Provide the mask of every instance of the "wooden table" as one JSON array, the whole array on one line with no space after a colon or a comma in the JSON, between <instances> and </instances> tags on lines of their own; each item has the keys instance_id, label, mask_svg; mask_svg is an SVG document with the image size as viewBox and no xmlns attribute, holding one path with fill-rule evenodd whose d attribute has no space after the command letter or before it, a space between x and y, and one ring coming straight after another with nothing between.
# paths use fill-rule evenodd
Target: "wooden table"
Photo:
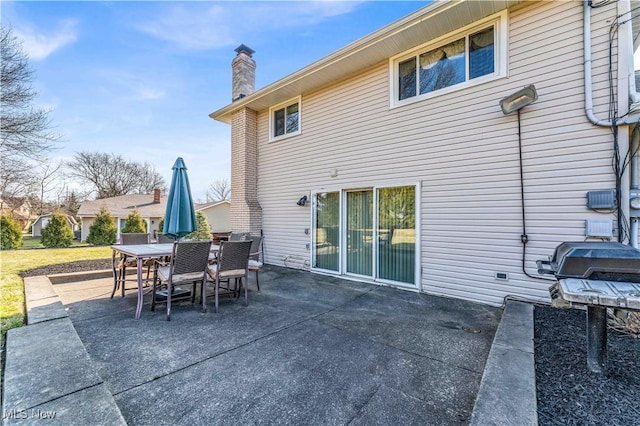
<instances>
[{"instance_id":1,"label":"wooden table","mask_svg":"<svg viewBox=\"0 0 640 426\"><path fill-rule=\"evenodd\" d=\"M171 257L173 252L173 243L163 243L159 244L120 245L112 245L111 248L115 254L117 252L136 259L137 271L137 303L135 319L139 319L142 311L144 293L143 288L142 270L144 261L148 259L157 259L165 257ZM211 252L217 252L219 249L219 245L211 245Z\"/></svg>"}]
</instances>

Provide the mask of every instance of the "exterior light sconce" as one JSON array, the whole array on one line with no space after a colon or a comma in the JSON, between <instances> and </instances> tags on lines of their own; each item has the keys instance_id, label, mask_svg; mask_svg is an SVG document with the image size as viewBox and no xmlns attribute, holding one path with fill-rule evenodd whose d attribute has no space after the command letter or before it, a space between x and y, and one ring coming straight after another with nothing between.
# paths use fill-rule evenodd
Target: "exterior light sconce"
<instances>
[{"instance_id":1,"label":"exterior light sconce","mask_svg":"<svg viewBox=\"0 0 640 426\"><path fill-rule=\"evenodd\" d=\"M520 237L522 245L522 272L527 276L531 278L538 278L529 274L525 269L526 247L529 240L526 230L526 218L525 201L522 147L521 118L521 109L537 100L538 96L534 85L528 85L522 89L502 99L499 103L503 113L507 115L513 112L517 112L518 134L519 161L520 179L520 190L522 213L522 233Z\"/></svg>"},{"instance_id":2,"label":"exterior light sconce","mask_svg":"<svg viewBox=\"0 0 640 426\"><path fill-rule=\"evenodd\" d=\"M300 206L305 206L306 203L308 198L306 195L304 195L297 201L297 205Z\"/></svg>"},{"instance_id":3,"label":"exterior light sconce","mask_svg":"<svg viewBox=\"0 0 640 426\"><path fill-rule=\"evenodd\" d=\"M500 101L500 105L503 113L507 115L524 107L536 101L538 97L537 92L534 85L528 85L522 89L506 97Z\"/></svg>"}]
</instances>

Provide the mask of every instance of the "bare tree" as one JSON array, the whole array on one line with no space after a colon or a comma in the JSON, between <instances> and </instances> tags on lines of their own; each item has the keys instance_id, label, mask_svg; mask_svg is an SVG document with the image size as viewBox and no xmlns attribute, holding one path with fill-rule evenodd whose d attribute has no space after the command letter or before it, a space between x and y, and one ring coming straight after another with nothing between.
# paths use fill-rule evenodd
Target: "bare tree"
<instances>
[{"instance_id":1,"label":"bare tree","mask_svg":"<svg viewBox=\"0 0 640 426\"><path fill-rule=\"evenodd\" d=\"M208 202L214 201L218 201L229 200L231 192L231 188L229 182L226 178L222 178L215 181L210 184L207 190L206 197Z\"/></svg>"},{"instance_id":2,"label":"bare tree","mask_svg":"<svg viewBox=\"0 0 640 426\"><path fill-rule=\"evenodd\" d=\"M31 194L36 184L35 176L32 171L32 164L26 159L13 156L7 156L0 159L0 210L8 207L11 209L17 208L24 198ZM10 200L14 200L19 204L16 205Z\"/></svg>"},{"instance_id":3,"label":"bare tree","mask_svg":"<svg viewBox=\"0 0 640 426\"><path fill-rule=\"evenodd\" d=\"M82 198L74 191L70 192L69 191L60 204L60 208L61 207L65 213L75 217L77 214L80 207L81 202Z\"/></svg>"},{"instance_id":4,"label":"bare tree","mask_svg":"<svg viewBox=\"0 0 640 426\"><path fill-rule=\"evenodd\" d=\"M37 94L31 86L34 76L33 70L29 67L28 58L22 49L21 43L12 35L11 29L0 25L0 176L0 195L4 203L10 203L6 200L20 200L30 195L36 186L38 180L34 172L35 162L43 160L45 155L52 149L59 136L51 132L51 124L47 110L34 108L32 103Z\"/></svg>"},{"instance_id":5,"label":"bare tree","mask_svg":"<svg viewBox=\"0 0 640 426\"><path fill-rule=\"evenodd\" d=\"M50 111L33 108L32 103L37 95L31 85L34 78L33 70L29 67L28 58L22 49L21 43L12 35L10 28L0 26L0 53L1 57L0 92L1 113L0 128L0 153L3 158L14 156L40 160L41 156L52 149L59 136L51 132L51 123L48 115Z\"/></svg>"},{"instance_id":6,"label":"bare tree","mask_svg":"<svg viewBox=\"0 0 640 426\"><path fill-rule=\"evenodd\" d=\"M134 193L150 193L156 188L165 191L166 185L161 175L148 163L139 163L125 159L120 155L94 152L79 152L74 155L74 159L67 164L70 170L69 174L91 184L99 199Z\"/></svg>"},{"instance_id":7,"label":"bare tree","mask_svg":"<svg viewBox=\"0 0 640 426\"><path fill-rule=\"evenodd\" d=\"M41 214L45 213L44 211L45 195L53 190L50 187L51 185L56 179L63 164L62 162L55 164L47 162L41 164L39 168L41 173L37 174L37 181L39 193L39 209L38 213Z\"/></svg>"},{"instance_id":8,"label":"bare tree","mask_svg":"<svg viewBox=\"0 0 640 426\"><path fill-rule=\"evenodd\" d=\"M166 190L166 186L163 178L155 169L152 165L147 162L143 164L138 164L138 182L136 191L140 193L151 193L157 188L162 191Z\"/></svg>"}]
</instances>

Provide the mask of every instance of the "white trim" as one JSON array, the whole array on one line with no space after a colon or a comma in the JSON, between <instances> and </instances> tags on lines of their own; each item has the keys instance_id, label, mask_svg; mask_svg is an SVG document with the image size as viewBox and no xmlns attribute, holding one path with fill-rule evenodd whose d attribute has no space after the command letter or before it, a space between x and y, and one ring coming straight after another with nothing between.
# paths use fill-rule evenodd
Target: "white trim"
<instances>
[{"instance_id":1,"label":"white trim","mask_svg":"<svg viewBox=\"0 0 640 426\"><path fill-rule=\"evenodd\" d=\"M300 95L278 104L269 108L269 129L268 127L269 142L273 142L278 141L292 137L301 134L302 130L302 96ZM298 127L297 131L289 133L284 133L283 135L275 136L273 134L274 129L273 128L273 116L274 112L278 110L285 109L285 131L286 129L286 108L296 103L298 104Z\"/></svg>"},{"instance_id":2,"label":"white trim","mask_svg":"<svg viewBox=\"0 0 640 426\"><path fill-rule=\"evenodd\" d=\"M316 198L318 194L327 193L338 193L339 199L339 227L341 226L342 214L342 199L341 201L342 194L340 189L335 189L331 190L319 190L310 192L311 202L311 225L309 229L311 235L310 242L311 240L310 251L310 270L325 273L331 275L340 275L342 270L341 257L342 259L342 246L340 246L338 256L338 269L337 271L321 268L314 267L317 262L315 249L317 240L316 237L316 224L317 216L316 212L317 198ZM340 238L340 244L342 245L342 241Z\"/></svg>"},{"instance_id":3,"label":"white trim","mask_svg":"<svg viewBox=\"0 0 640 426\"><path fill-rule=\"evenodd\" d=\"M378 213L379 206L378 205L378 198L379 188L373 188L372 201L373 205L372 218L372 260L371 258L372 266L372 277L377 277L379 268L378 267L379 262L377 261L378 257L379 240L378 219L379 214ZM414 225L415 227L415 220Z\"/></svg>"},{"instance_id":4,"label":"white trim","mask_svg":"<svg viewBox=\"0 0 640 426\"><path fill-rule=\"evenodd\" d=\"M389 105L391 109L471 87L498 79L508 77L508 10L504 10L495 14L425 43L415 48L389 58ZM417 92L415 96L401 100L398 99L399 90L398 67L401 62L412 57L417 57L422 53L439 47L461 38L465 38L465 75L468 76L469 63L468 58L468 36L476 31L487 28L490 24L494 24L495 38L494 73L471 79L465 76L465 81L454 85L423 94Z\"/></svg>"},{"instance_id":5,"label":"white trim","mask_svg":"<svg viewBox=\"0 0 640 426\"><path fill-rule=\"evenodd\" d=\"M416 241L415 254L416 258L415 265L415 275L417 286L418 291L421 292L423 291L422 286L422 273L421 250L421 234L422 236L421 227L421 194L422 188L421 181L418 181L415 185L415 211Z\"/></svg>"}]
</instances>

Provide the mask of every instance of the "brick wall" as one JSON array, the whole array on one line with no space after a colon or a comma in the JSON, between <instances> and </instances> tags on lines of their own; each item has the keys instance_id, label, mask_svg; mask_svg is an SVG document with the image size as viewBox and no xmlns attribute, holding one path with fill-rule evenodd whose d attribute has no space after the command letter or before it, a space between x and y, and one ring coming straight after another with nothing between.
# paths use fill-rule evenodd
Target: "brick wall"
<instances>
[{"instance_id":1,"label":"brick wall","mask_svg":"<svg viewBox=\"0 0 640 426\"><path fill-rule=\"evenodd\" d=\"M262 211L257 198L257 161L258 157L257 140L257 113L251 109L245 108L234 113L232 117L231 138L232 147L231 152L231 214L230 223L232 231L250 232L258 235L262 227Z\"/></svg>"}]
</instances>

